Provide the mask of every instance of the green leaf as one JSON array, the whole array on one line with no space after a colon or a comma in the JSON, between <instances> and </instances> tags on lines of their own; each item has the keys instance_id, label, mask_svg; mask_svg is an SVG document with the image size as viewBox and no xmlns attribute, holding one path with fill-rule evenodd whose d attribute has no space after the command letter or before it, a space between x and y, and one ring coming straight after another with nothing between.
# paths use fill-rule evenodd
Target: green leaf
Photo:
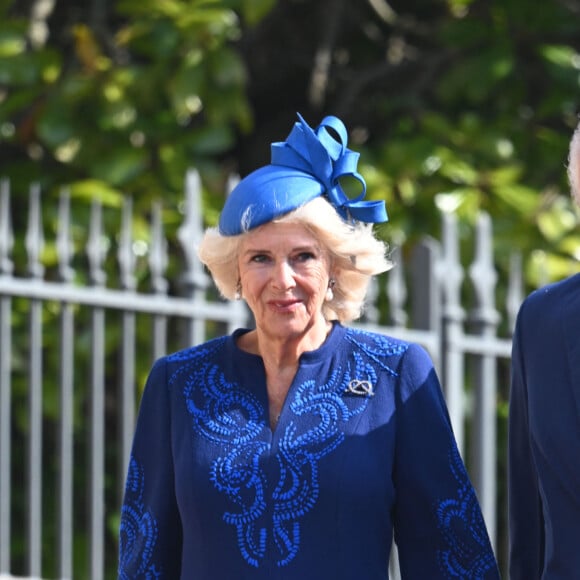
<instances>
[{"instance_id":1,"label":"green leaf","mask_svg":"<svg viewBox=\"0 0 580 580\"><path fill-rule=\"evenodd\" d=\"M276 4L276 0L242 0L242 13L244 18L248 25L252 26L258 24L272 9Z\"/></svg>"},{"instance_id":2,"label":"green leaf","mask_svg":"<svg viewBox=\"0 0 580 580\"><path fill-rule=\"evenodd\" d=\"M580 263L580 233L578 233L578 219L576 222L576 226L573 232L569 232L558 244L559 249L564 253L569 255L576 261Z\"/></svg>"},{"instance_id":3,"label":"green leaf","mask_svg":"<svg viewBox=\"0 0 580 580\"><path fill-rule=\"evenodd\" d=\"M502 166L496 169L488 171L486 174L486 178L492 186L497 187L509 186L520 182L523 173L523 169L520 165L510 165Z\"/></svg>"},{"instance_id":4,"label":"green leaf","mask_svg":"<svg viewBox=\"0 0 580 580\"><path fill-rule=\"evenodd\" d=\"M478 171L473 167L461 159L454 158L443 162L439 170L440 174L443 175L449 179L454 183L458 184L473 185L478 182L479 175Z\"/></svg>"},{"instance_id":5,"label":"green leaf","mask_svg":"<svg viewBox=\"0 0 580 580\"><path fill-rule=\"evenodd\" d=\"M493 187L493 193L502 201L509 206L514 208L521 214L527 215L535 212L539 208L540 202L540 197L537 191L527 186L520 184L515 183L511 184L504 184Z\"/></svg>"},{"instance_id":6,"label":"green leaf","mask_svg":"<svg viewBox=\"0 0 580 580\"><path fill-rule=\"evenodd\" d=\"M20 25L8 25L4 24L0 26L0 58L12 57L23 54L26 50L27 44L24 27Z\"/></svg>"},{"instance_id":7,"label":"green leaf","mask_svg":"<svg viewBox=\"0 0 580 580\"><path fill-rule=\"evenodd\" d=\"M537 218L538 227L546 239L550 242L555 242L576 228L578 224L576 216L571 207L569 202L563 198L559 198L552 203L547 210L542 211Z\"/></svg>"},{"instance_id":8,"label":"green leaf","mask_svg":"<svg viewBox=\"0 0 580 580\"><path fill-rule=\"evenodd\" d=\"M453 67L449 71L438 84L437 90L442 99L452 101L459 97L473 103L479 103L491 97L499 83L507 78L513 71L515 64L511 55L499 49L484 51L463 58Z\"/></svg>"},{"instance_id":9,"label":"green leaf","mask_svg":"<svg viewBox=\"0 0 580 580\"><path fill-rule=\"evenodd\" d=\"M28 86L39 81L41 77L40 70L37 63L28 54L17 54L12 56L0 58L0 84L22 86Z\"/></svg>"},{"instance_id":10,"label":"green leaf","mask_svg":"<svg viewBox=\"0 0 580 580\"><path fill-rule=\"evenodd\" d=\"M228 149L233 145L234 139L234 135L231 129L226 126L218 126L216 127L207 127L197 131L188 141L191 150L198 154L208 155L213 154L218 154Z\"/></svg>"},{"instance_id":11,"label":"green leaf","mask_svg":"<svg viewBox=\"0 0 580 580\"><path fill-rule=\"evenodd\" d=\"M96 179L86 179L71 183L69 187L71 199L74 199L87 201L96 200L100 201L103 205L117 208L121 207L124 197L124 193L113 187L105 181Z\"/></svg>"},{"instance_id":12,"label":"green leaf","mask_svg":"<svg viewBox=\"0 0 580 580\"><path fill-rule=\"evenodd\" d=\"M212 79L218 87L223 88L233 86L239 86L243 85L246 79L246 73L245 68L238 54L229 48L222 47L219 51L215 51L211 52L210 69Z\"/></svg>"},{"instance_id":13,"label":"green leaf","mask_svg":"<svg viewBox=\"0 0 580 580\"><path fill-rule=\"evenodd\" d=\"M169 83L167 89L169 94L178 118L187 118L198 113L202 109L203 105L202 95L206 93L206 80L205 70L198 64L191 66L184 66L180 68L175 76Z\"/></svg>"},{"instance_id":14,"label":"green leaf","mask_svg":"<svg viewBox=\"0 0 580 580\"><path fill-rule=\"evenodd\" d=\"M77 126L72 115L71 109L53 100L48 102L38 122L37 129L38 135L43 142L50 148L54 148L74 137L77 133Z\"/></svg>"},{"instance_id":15,"label":"green leaf","mask_svg":"<svg viewBox=\"0 0 580 580\"><path fill-rule=\"evenodd\" d=\"M572 46L560 45L541 45L538 50L545 60L557 66L576 69L575 63L578 58L578 53Z\"/></svg>"},{"instance_id":16,"label":"green leaf","mask_svg":"<svg viewBox=\"0 0 580 580\"><path fill-rule=\"evenodd\" d=\"M114 186L122 187L133 178L140 174L147 166L149 159L147 150L136 148L115 146L106 154L100 153L98 157L94 162L92 166L92 173L96 178L107 182Z\"/></svg>"},{"instance_id":17,"label":"green leaf","mask_svg":"<svg viewBox=\"0 0 580 580\"><path fill-rule=\"evenodd\" d=\"M43 93L42 88L34 85L29 88L25 88L9 93L5 100L1 101L0 112L0 122L4 122L10 120L14 114L23 110L24 109L28 109L32 112L34 104L38 102Z\"/></svg>"}]
</instances>

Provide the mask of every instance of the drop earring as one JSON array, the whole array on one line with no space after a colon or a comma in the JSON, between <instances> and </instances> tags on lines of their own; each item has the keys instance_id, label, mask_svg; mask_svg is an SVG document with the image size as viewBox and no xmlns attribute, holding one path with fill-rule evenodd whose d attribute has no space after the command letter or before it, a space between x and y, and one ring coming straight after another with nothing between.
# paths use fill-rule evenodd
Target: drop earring
<instances>
[{"instance_id":1,"label":"drop earring","mask_svg":"<svg viewBox=\"0 0 580 580\"><path fill-rule=\"evenodd\" d=\"M325 297L326 301L332 301L334 297L334 294L333 289L335 285L335 281L332 277L329 280L328 286Z\"/></svg>"}]
</instances>

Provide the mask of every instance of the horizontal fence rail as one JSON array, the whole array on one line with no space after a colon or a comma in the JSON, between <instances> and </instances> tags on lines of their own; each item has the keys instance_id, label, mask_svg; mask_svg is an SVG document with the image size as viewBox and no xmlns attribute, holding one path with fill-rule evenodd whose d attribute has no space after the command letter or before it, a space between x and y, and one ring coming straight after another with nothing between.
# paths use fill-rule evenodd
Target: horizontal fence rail
<instances>
[{"instance_id":1,"label":"horizontal fence rail","mask_svg":"<svg viewBox=\"0 0 580 580\"><path fill-rule=\"evenodd\" d=\"M9 181L0 182L0 574L63 579L77 577L97 580L115 577L119 512L138 402L145 377L154 359L170 352L253 323L244 303L221 301L194 252L203 231L200 176L193 170L186 175L183 219L176 236L178 251L170 252L162 221L161 205L153 204L146 240L133 238L133 204L128 197L120 211L118 231L109 231L103 208L96 199L91 204L86 224L72 223L71 198L65 189L56 200L43 200L41 189L33 185L28 195L26 220L15 220ZM456 216L443 214L441 241L427 237L404 255L400 247L391 254L396 267L373 281L364 315L356 326L421 344L430 352L441 378L455 434L473 480L496 552L505 552L505 498L501 489L503 459L497 433L498 406L511 350L511 331L523 295L520 259L514 255L501 308L495 302L498 279L493 257L493 236L489 216L481 214L473 231L473 258L467 267L462 266ZM54 203L55 224L47 241L44 216L48 204ZM179 275L169 275L172 260ZM15 235L14 224L26 228ZM86 235L80 244L78 230Z\"/></svg>"}]
</instances>

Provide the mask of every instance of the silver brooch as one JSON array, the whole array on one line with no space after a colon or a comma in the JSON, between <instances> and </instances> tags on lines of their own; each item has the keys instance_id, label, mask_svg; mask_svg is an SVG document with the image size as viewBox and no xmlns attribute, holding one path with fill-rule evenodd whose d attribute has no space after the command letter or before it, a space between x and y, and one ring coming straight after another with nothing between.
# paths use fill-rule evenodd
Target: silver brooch
<instances>
[{"instance_id":1,"label":"silver brooch","mask_svg":"<svg viewBox=\"0 0 580 580\"><path fill-rule=\"evenodd\" d=\"M372 385L368 380L364 380L352 379L349 383L345 391L352 394L362 396L374 396L374 390Z\"/></svg>"}]
</instances>

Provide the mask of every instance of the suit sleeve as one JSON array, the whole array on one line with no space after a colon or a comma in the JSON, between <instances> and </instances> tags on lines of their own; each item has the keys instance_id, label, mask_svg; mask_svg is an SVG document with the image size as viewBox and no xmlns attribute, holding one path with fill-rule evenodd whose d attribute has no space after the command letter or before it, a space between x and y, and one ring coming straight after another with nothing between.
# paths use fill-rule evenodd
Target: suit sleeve
<instances>
[{"instance_id":1,"label":"suit sleeve","mask_svg":"<svg viewBox=\"0 0 580 580\"><path fill-rule=\"evenodd\" d=\"M126 580L130 579L161 578L172 579L180 577L181 546L182 542L181 522L175 496L174 471L171 442L171 409L168 385L166 379L166 362L162 359L154 365L148 378L142 398L134 437L121 514L119 553L119 579Z\"/></svg>"},{"instance_id":2,"label":"suit sleeve","mask_svg":"<svg viewBox=\"0 0 580 580\"><path fill-rule=\"evenodd\" d=\"M538 580L541 575L544 548L543 521L537 475L532 452L528 411L528 400L524 351L523 345L524 337L523 329L525 317L525 302L518 315L512 349L510 404L509 409L508 461L508 490L510 551L509 558L510 580Z\"/></svg>"},{"instance_id":3,"label":"suit sleeve","mask_svg":"<svg viewBox=\"0 0 580 580\"><path fill-rule=\"evenodd\" d=\"M499 572L477 498L458 450L437 376L427 353L419 346L412 344L402 360L399 377L399 389L397 393L395 474L396 498L394 515L395 539L399 554L401 574L404 580L442 579L447 578L499 579Z\"/></svg>"}]
</instances>

